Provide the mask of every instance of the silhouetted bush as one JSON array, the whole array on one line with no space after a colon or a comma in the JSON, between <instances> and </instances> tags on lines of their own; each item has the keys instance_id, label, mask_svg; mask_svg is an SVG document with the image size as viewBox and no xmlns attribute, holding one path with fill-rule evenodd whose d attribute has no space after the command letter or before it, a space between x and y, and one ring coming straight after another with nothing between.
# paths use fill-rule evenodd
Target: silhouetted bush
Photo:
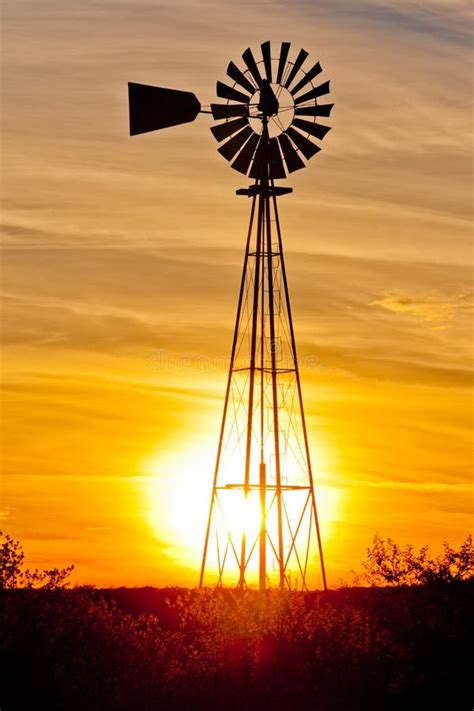
<instances>
[{"instance_id":1,"label":"silhouetted bush","mask_svg":"<svg viewBox=\"0 0 474 711\"><path fill-rule=\"evenodd\" d=\"M443 545L443 554L433 559L429 557L429 546L423 546L417 554L412 546L408 544L404 550L390 538L384 539L377 533L374 537L372 547L367 548L367 561L363 562L364 573L362 579L370 585L414 585L438 582L450 583L470 579L474 574L474 553L472 535L468 536L458 550L452 548L446 541Z\"/></svg>"},{"instance_id":2,"label":"silhouetted bush","mask_svg":"<svg viewBox=\"0 0 474 711\"><path fill-rule=\"evenodd\" d=\"M471 709L470 680L473 580L466 580L470 550L467 542L458 552L446 547L444 556L426 567L427 554L403 551L378 537L369 551L368 564L377 580L392 583L385 587L346 587L335 591L308 593L268 591L264 596L252 591L164 589L64 589L64 579L48 577L45 588L37 589L21 576L23 561L21 546L9 538L3 552L3 583L0 595L0 711L52 710L138 711L196 709L253 710L302 708L314 711L385 711L425 709ZM418 571L434 570L440 573L423 583ZM399 585L407 578L416 585ZM24 587L14 588L13 579Z\"/></svg>"},{"instance_id":3,"label":"silhouetted bush","mask_svg":"<svg viewBox=\"0 0 474 711\"><path fill-rule=\"evenodd\" d=\"M323 711L380 711L385 709L470 708L468 680L471 642L472 582L461 582L456 586L446 585L388 588L345 588L325 593L268 593L264 600L253 592L160 590L100 591L90 589L54 590L5 590L0 593L0 708L4 711L20 709L95 709L121 711L127 709L292 709L298 707ZM137 600L143 599L147 612L138 609ZM122 609L132 605L134 614Z\"/></svg>"}]
</instances>

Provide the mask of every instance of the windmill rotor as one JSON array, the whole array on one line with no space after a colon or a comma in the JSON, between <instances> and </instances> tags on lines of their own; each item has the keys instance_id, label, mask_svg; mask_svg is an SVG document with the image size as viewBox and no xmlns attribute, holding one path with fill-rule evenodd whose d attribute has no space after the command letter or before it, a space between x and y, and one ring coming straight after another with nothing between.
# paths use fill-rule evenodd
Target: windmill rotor
<instances>
[{"instance_id":1,"label":"windmill rotor","mask_svg":"<svg viewBox=\"0 0 474 711\"><path fill-rule=\"evenodd\" d=\"M229 161L234 169L257 179L266 174L271 180L285 178L287 174L305 167L307 161L321 149L314 139L321 142L331 127L319 123L319 117L330 117L333 104L319 104L320 97L327 96L330 90L330 81L315 84L315 80L323 71L319 61L315 62L305 72L304 65L309 55L306 50L300 49L293 62L289 59L291 44L283 41L277 54L272 57L270 41L261 44L261 59L257 61L250 47L241 55L245 66L242 70L232 61L227 68L227 75L235 83L227 85L219 80L217 84L217 96L227 99L227 104L210 104L214 120L223 122L212 127L211 131L218 142L222 144L218 150ZM245 129L245 119L259 138L257 143ZM268 169L262 157L264 145L268 158ZM268 140L263 137L264 123L268 124ZM249 162L248 157L250 148L254 152ZM235 122L235 116L240 116L241 120ZM244 159L240 158L240 152L244 152Z\"/></svg>"}]
</instances>

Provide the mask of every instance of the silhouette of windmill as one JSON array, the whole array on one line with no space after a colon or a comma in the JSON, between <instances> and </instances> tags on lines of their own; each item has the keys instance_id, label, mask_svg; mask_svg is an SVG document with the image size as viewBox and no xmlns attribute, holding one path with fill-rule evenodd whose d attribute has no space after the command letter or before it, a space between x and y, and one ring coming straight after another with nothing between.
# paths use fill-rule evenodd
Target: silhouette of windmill
<instances>
[{"instance_id":1,"label":"silhouette of windmill","mask_svg":"<svg viewBox=\"0 0 474 711\"><path fill-rule=\"evenodd\" d=\"M217 81L217 95L227 101L203 109L193 93L133 83L129 83L130 135L134 135L192 121L201 113L209 113L218 123L210 129L220 145L218 149L234 169L252 178L253 184L236 192L251 199L250 217L224 403L200 575L200 587L212 579L218 585L233 584L243 590L255 575L260 591L275 583L281 590L294 587L301 577L301 589L308 589L313 561L319 561L324 590L327 585L304 408L277 202L277 198L293 191L274 183L300 168L321 149L314 140L322 140L330 128L319 123L319 117L329 117L333 104L319 103L319 99L329 93L329 81L314 83L323 69L317 61L307 71L303 68L309 53L302 49L290 60L290 43L282 42L278 56L273 56L269 41L261 45L262 60L257 61L249 48L242 54L243 70L231 61L226 69L233 86Z\"/></svg>"}]
</instances>

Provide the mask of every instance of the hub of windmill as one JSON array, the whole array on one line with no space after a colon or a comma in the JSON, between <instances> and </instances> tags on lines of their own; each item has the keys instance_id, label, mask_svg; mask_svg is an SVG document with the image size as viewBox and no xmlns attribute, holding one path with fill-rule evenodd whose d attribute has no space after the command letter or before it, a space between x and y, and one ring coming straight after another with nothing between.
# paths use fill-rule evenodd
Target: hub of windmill
<instances>
[{"instance_id":1,"label":"hub of windmill","mask_svg":"<svg viewBox=\"0 0 474 711\"><path fill-rule=\"evenodd\" d=\"M279 102L268 80L263 80L260 89L260 100L257 107L267 118L277 114L279 109Z\"/></svg>"}]
</instances>

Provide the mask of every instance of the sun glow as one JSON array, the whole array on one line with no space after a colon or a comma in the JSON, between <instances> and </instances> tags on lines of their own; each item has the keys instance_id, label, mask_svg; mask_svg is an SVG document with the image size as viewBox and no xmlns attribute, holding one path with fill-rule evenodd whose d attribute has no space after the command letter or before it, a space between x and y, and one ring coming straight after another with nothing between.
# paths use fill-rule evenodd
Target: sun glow
<instances>
[{"instance_id":1,"label":"sun glow","mask_svg":"<svg viewBox=\"0 0 474 711\"><path fill-rule=\"evenodd\" d=\"M146 518L157 538L168 546L168 551L178 564L196 572L196 580L201 561L211 494L215 452L211 442L201 441L193 444L185 451L150 456L143 464L143 471L146 477L144 491L145 500L144 505ZM258 491L253 491L246 498L242 490L224 490L221 496L222 509L227 528L238 541L245 531L249 551L256 543L261 524L261 511ZM341 489L325 484L316 484L316 499L324 551L329 546L341 514L342 494ZM319 479L327 480L328 457L321 457L321 451L314 465ZM217 570L217 560L213 559L214 546L210 546L208 562L209 568ZM257 576L257 553L249 567L250 578ZM269 529L275 526L274 516L269 514L267 524ZM241 482L243 477L234 472L233 481ZM295 513L290 504L289 515L296 513L297 505L295 501ZM225 529L221 526L220 535L226 535ZM268 563L271 567L271 553ZM231 550L228 555L236 555Z\"/></svg>"},{"instance_id":2,"label":"sun glow","mask_svg":"<svg viewBox=\"0 0 474 711\"><path fill-rule=\"evenodd\" d=\"M211 493L213 465L212 458L212 447L197 447L181 452L177 451L172 454L152 456L145 461L143 469L146 476L145 499L145 509L148 522L157 537L164 542L168 542L173 554L179 562L187 566L196 567L202 552L206 520Z\"/></svg>"}]
</instances>

